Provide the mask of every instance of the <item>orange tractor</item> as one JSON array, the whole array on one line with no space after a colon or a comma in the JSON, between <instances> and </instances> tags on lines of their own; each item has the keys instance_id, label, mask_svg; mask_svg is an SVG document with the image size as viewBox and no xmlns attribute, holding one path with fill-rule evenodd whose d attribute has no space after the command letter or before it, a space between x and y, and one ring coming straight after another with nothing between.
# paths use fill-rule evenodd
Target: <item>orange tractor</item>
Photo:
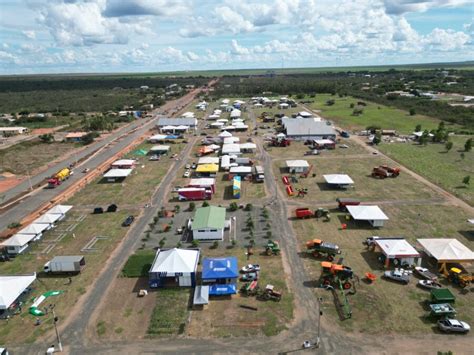
<instances>
[{"instance_id":1,"label":"orange tractor","mask_svg":"<svg viewBox=\"0 0 474 355\"><path fill-rule=\"evenodd\" d=\"M400 172L400 168L396 167L390 167L386 165L381 165L377 167L374 167L372 173L371 172L372 177L384 179L388 177L394 178L399 176Z\"/></svg>"},{"instance_id":2,"label":"orange tractor","mask_svg":"<svg viewBox=\"0 0 474 355\"><path fill-rule=\"evenodd\" d=\"M322 269L322 273L321 277L323 285L327 286L331 285L334 286L339 287L339 283L344 290L349 290L353 286L351 282L354 276L354 274L351 268L343 265L336 264L326 261L321 262Z\"/></svg>"}]
</instances>

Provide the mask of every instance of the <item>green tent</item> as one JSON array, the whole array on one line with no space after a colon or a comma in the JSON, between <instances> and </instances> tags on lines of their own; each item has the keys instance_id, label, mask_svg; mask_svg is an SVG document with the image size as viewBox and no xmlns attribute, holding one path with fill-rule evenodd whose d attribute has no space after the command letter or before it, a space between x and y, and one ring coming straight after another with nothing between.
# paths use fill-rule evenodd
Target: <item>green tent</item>
<instances>
[{"instance_id":1,"label":"green tent","mask_svg":"<svg viewBox=\"0 0 474 355\"><path fill-rule=\"evenodd\" d=\"M138 149L140 150L136 150L133 154L139 156L146 156L148 152L149 151L147 151L143 149Z\"/></svg>"}]
</instances>

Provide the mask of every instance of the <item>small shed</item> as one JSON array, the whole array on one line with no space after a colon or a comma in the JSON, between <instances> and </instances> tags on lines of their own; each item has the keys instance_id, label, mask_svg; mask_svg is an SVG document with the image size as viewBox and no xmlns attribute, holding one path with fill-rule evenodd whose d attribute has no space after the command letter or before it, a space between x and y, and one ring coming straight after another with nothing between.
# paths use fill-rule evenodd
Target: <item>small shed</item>
<instances>
[{"instance_id":1,"label":"small shed","mask_svg":"<svg viewBox=\"0 0 474 355\"><path fill-rule=\"evenodd\" d=\"M314 147L317 149L335 149L336 145L335 141L328 139L315 139L314 141L313 139Z\"/></svg>"},{"instance_id":2,"label":"small shed","mask_svg":"<svg viewBox=\"0 0 474 355\"><path fill-rule=\"evenodd\" d=\"M380 251L383 255L383 260L385 267L389 267L390 263L396 266L404 265L413 266L415 265L420 266L422 261L421 256L414 247L409 244L405 239L401 238L381 238L375 240L375 251Z\"/></svg>"},{"instance_id":3,"label":"small shed","mask_svg":"<svg viewBox=\"0 0 474 355\"><path fill-rule=\"evenodd\" d=\"M367 221L374 227L383 227L385 221L389 219L384 213L378 206L363 206L357 205L359 206L346 206L348 211L354 220L359 221Z\"/></svg>"},{"instance_id":4,"label":"small shed","mask_svg":"<svg viewBox=\"0 0 474 355\"><path fill-rule=\"evenodd\" d=\"M286 166L288 170L289 173L304 173L308 171L310 166L308 162L305 160L287 160L286 162Z\"/></svg>"},{"instance_id":5,"label":"small shed","mask_svg":"<svg viewBox=\"0 0 474 355\"><path fill-rule=\"evenodd\" d=\"M115 169L113 168L106 172L103 176L104 180L105 178L107 182L115 182L124 180L127 177L132 173L133 169Z\"/></svg>"},{"instance_id":6,"label":"small shed","mask_svg":"<svg viewBox=\"0 0 474 355\"><path fill-rule=\"evenodd\" d=\"M196 309L203 309L209 302L209 286L207 285L203 285L199 286L196 286L194 290L193 303L193 307Z\"/></svg>"},{"instance_id":7,"label":"small shed","mask_svg":"<svg viewBox=\"0 0 474 355\"><path fill-rule=\"evenodd\" d=\"M344 174L328 174L323 176L327 184L331 187L346 189L354 184L354 181L348 175Z\"/></svg>"},{"instance_id":8,"label":"small shed","mask_svg":"<svg viewBox=\"0 0 474 355\"><path fill-rule=\"evenodd\" d=\"M235 167L231 167L229 171L231 173L229 174L242 175L247 175L252 174L252 167L250 166L237 166Z\"/></svg>"},{"instance_id":9,"label":"small shed","mask_svg":"<svg viewBox=\"0 0 474 355\"><path fill-rule=\"evenodd\" d=\"M149 154L156 154L160 155L162 154L166 154L169 152L170 148L170 146L168 145L155 145L149 150Z\"/></svg>"},{"instance_id":10,"label":"small shed","mask_svg":"<svg viewBox=\"0 0 474 355\"><path fill-rule=\"evenodd\" d=\"M154 260L149 272L149 286L153 288L171 286L188 287L195 286L197 265L198 265L200 252L198 249L184 249L172 248L174 249L164 250L158 249Z\"/></svg>"}]
</instances>

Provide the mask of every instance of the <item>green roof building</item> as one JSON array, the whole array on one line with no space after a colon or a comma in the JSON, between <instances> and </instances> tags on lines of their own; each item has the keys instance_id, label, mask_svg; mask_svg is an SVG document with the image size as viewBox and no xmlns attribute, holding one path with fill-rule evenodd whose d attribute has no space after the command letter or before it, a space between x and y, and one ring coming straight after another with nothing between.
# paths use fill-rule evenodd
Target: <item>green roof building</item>
<instances>
[{"instance_id":1,"label":"green roof building","mask_svg":"<svg viewBox=\"0 0 474 355\"><path fill-rule=\"evenodd\" d=\"M226 211L224 207L211 206L206 207L197 208L192 224L193 238L196 240L223 240L225 224L225 215Z\"/></svg>"}]
</instances>

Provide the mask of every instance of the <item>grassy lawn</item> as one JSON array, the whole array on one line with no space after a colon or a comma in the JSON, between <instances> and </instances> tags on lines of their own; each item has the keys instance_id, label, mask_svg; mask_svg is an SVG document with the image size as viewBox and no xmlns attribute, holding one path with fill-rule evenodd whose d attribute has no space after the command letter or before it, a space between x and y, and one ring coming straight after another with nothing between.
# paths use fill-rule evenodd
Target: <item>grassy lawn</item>
<instances>
[{"instance_id":1,"label":"grassy lawn","mask_svg":"<svg viewBox=\"0 0 474 355\"><path fill-rule=\"evenodd\" d=\"M438 144L429 144L425 146L409 143L403 144L389 143L378 145L380 150L407 167L424 176L429 180L439 185L474 206L474 187L472 184L468 186L463 185L462 181L465 176L470 175L474 179L474 151L464 153L464 159L462 159L460 150L464 150L464 144L468 137L454 136L450 138L454 145L450 152L446 152L444 145Z\"/></svg>"},{"instance_id":2,"label":"grassy lawn","mask_svg":"<svg viewBox=\"0 0 474 355\"><path fill-rule=\"evenodd\" d=\"M337 197L349 197L361 199L363 201L402 200L410 200L427 199L439 196L433 191L417 181L409 175L402 173L398 178L382 179L375 179L370 176L373 167L387 163L386 160L380 157L370 155L352 158L353 159L340 159L336 158L332 159L328 157L331 152L328 152L328 156L319 158L318 157L307 159L308 163L314 165L313 170L308 178L300 178L300 174L295 175L298 181L292 184L294 189L301 188L308 188L308 195L303 198L294 196L288 198L303 201L307 200L310 205L312 201L325 202L335 202ZM354 182L354 187L346 190L340 189L334 189L327 187L323 174L348 174ZM282 181L282 176L290 176L285 169L282 174L282 168L285 167L285 160L279 160L274 162L274 171L277 177L279 187L285 192L285 186ZM316 173L316 177L312 177L312 173Z\"/></svg>"},{"instance_id":3,"label":"grassy lawn","mask_svg":"<svg viewBox=\"0 0 474 355\"><path fill-rule=\"evenodd\" d=\"M265 150L269 153L272 158L280 159L280 158L303 159L308 158L303 155L311 149L301 141L292 141L290 147L272 147L268 145L265 146ZM338 156L339 157L350 156L360 154L367 154L367 152L364 148L348 139L340 139L337 144L335 150L323 150L319 152L322 157ZM349 147L347 148L339 148L343 143Z\"/></svg>"},{"instance_id":4,"label":"grassy lawn","mask_svg":"<svg viewBox=\"0 0 474 355\"><path fill-rule=\"evenodd\" d=\"M144 250L138 250L133 254L129 258L124 266L122 271L122 275L126 277L143 277L147 276L154 259L156 253L152 250L146 249Z\"/></svg>"},{"instance_id":5,"label":"grassy lawn","mask_svg":"<svg viewBox=\"0 0 474 355\"><path fill-rule=\"evenodd\" d=\"M181 334L184 332L188 313L188 305L191 295L191 289L181 288L168 288L158 290L155 308L153 310L147 332L150 337L173 335Z\"/></svg>"},{"instance_id":6,"label":"grassy lawn","mask_svg":"<svg viewBox=\"0 0 474 355\"><path fill-rule=\"evenodd\" d=\"M438 125L438 120L426 116L420 115L410 116L407 112L397 109L369 102L366 102L363 113L359 116L352 116L353 109L349 107L351 103L357 104L358 99L351 97L345 97L341 98L335 95L325 94L318 94L314 99L314 103L308 105L311 109L322 110L321 115L325 118L333 120L339 125L347 129L354 130L359 130L374 125L379 126L383 129L394 129L403 134L408 134L414 131L417 124L421 124L423 129L435 129ZM331 99L336 103L331 106L327 106L325 102Z\"/></svg>"},{"instance_id":7,"label":"grassy lawn","mask_svg":"<svg viewBox=\"0 0 474 355\"><path fill-rule=\"evenodd\" d=\"M55 255L85 255L87 267L77 276L73 276L71 285L69 284L67 275L40 277L33 285L33 291L28 297L21 314L14 317L7 323L1 320L0 333L0 343L12 343L33 342L41 335L52 329L51 314L44 316L40 327L34 327L35 317L28 314L28 308L31 304L33 297L37 297L47 291L56 290L66 291L49 302L56 304L56 313L61 318L65 318L71 308L86 291L90 284L96 279L98 270L104 265L105 255L110 255L127 230L121 226L121 222L130 211L123 211L98 215L86 214L86 218L81 222L63 238L49 254L41 254L42 250L58 236L59 232L76 223L75 221L81 214L73 209L67 219L59 223L56 229L45 233L42 242L34 244L28 253L17 257L12 261L0 264L0 274L13 274L30 273L34 271L40 272L44 264ZM98 241L94 246L98 250L88 253L80 250L95 236L104 236L108 238Z\"/></svg>"},{"instance_id":8,"label":"grassy lawn","mask_svg":"<svg viewBox=\"0 0 474 355\"><path fill-rule=\"evenodd\" d=\"M20 143L5 149L0 150L0 173L9 172L20 175L24 175L28 173L32 174L35 169L46 166L47 165L59 157L77 148L77 145L73 143L63 143L57 142L46 144L48 143L43 143L38 139L33 139L33 140Z\"/></svg>"},{"instance_id":9,"label":"grassy lawn","mask_svg":"<svg viewBox=\"0 0 474 355\"><path fill-rule=\"evenodd\" d=\"M381 230L372 229L368 224L349 222L347 230L340 230L343 214L334 212L331 222L317 221L313 219L293 221L293 226L303 251L304 242L313 238L320 238L326 241L336 243L341 247L345 265L350 266L361 279L360 285L357 285L357 294L348 296L353 312L352 318L341 322L336 313L331 293L315 287L315 293L324 298L324 309L329 322L335 322L346 330L374 334L385 334L395 332L402 334L422 334L433 331L435 323L425 318L428 313L423 303L429 296L429 292L417 287L418 278L414 275L407 286L387 281L380 278L383 272L382 266L377 259L378 254L367 250L361 242L371 235L388 236L403 236L416 247L416 238L434 238L441 237L456 238L472 250L474 243L470 237L466 220L468 216L461 210L452 207L440 205L420 205L388 206L382 207L390 219ZM455 306L460 319L470 322L474 321L474 310L471 306L474 301L474 294L470 292L466 293L442 280L441 282L450 288L457 297ZM310 279L317 286L321 271L320 264L322 260L309 257L304 260ZM365 271L377 274L377 279L374 284L367 284L362 281Z\"/></svg>"},{"instance_id":10,"label":"grassy lawn","mask_svg":"<svg viewBox=\"0 0 474 355\"><path fill-rule=\"evenodd\" d=\"M132 158L138 160L136 167L130 176L125 179L122 183L107 183L100 177L88 185L78 194L73 197L70 202L75 205L96 205L114 203L119 206L122 205L143 204L149 201L151 194L156 188L166 173L173 160L169 158L172 154L177 153L183 148L184 144L172 144L169 155L164 157L159 161L149 161L147 156L135 156L132 152L126 155L127 158ZM133 150L143 149L147 150L153 145L148 143L143 143Z\"/></svg>"}]
</instances>

